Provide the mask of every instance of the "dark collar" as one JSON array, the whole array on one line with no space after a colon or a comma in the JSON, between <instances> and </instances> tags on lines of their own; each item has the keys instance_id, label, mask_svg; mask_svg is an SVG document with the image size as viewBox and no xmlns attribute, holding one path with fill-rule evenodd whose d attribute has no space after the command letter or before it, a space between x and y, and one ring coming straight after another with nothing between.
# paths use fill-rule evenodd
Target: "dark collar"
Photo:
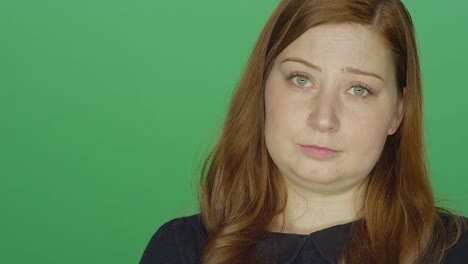
<instances>
[{"instance_id":1,"label":"dark collar","mask_svg":"<svg viewBox=\"0 0 468 264\"><path fill-rule=\"evenodd\" d=\"M346 241L349 237L352 225L360 220L356 220L356 221L340 225L337 225L314 232L308 235L300 234L277 233L273 232L267 232L265 238L259 243L257 247L259 251L273 257L280 263L292 263L296 259L303 249L312 246L316 248L319 255L331 263L337 263L338 257Z\"/></svg>"}]
</instances>

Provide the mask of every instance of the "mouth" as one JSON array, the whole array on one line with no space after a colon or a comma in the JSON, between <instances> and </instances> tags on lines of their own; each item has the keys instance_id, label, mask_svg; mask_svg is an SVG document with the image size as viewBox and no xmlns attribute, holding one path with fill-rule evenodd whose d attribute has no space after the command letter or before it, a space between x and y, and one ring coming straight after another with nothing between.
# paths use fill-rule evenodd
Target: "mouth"
<instances>
[{"instance_id":1,"label":"mouth","mask_svg":"<svg viewBox=\"0 0 468 264\"><path fill-rule=\"evenodd\" d=\"M314 145L300 145L303 151L310 157L316 159L323 160L331 158L335 156L341 152L336 150L335 150L325 147Z\"/></svg>"}]
</instances>

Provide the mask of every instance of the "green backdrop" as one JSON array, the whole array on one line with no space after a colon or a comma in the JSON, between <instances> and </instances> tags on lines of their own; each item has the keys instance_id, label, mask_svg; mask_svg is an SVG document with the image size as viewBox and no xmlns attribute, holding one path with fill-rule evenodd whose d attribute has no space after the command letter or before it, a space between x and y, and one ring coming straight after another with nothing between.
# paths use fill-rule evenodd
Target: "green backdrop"
<instances>
[{"instance_id":1,"label":"green backdrop","mask_svg":"<svg viewBox=\"0 0 468 264\"><path fill-rule=\"evenodd\" d=\"M44 0L0 0L0 263L137 263L150 237L162 223L177 216L186 215L197 211L196 190L200 163L220 129L228 101L261 28L279 0L204 0L200 1L126 0ZM462 213L468 213L468 192L467 153L468 115L466 78L468 70L468 32L466 13L468 2L453 0L440 1L406 0L415 21L420 48L425 90L425 125L432 180L438 198L443 199L441 205L448 206Z\"/></svg>"}]
</instances>

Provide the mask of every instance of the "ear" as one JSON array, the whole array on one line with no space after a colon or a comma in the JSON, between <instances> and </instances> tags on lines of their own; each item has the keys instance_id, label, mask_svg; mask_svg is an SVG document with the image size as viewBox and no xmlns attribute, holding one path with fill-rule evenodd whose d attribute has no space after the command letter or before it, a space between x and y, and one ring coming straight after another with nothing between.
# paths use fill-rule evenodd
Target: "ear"
<instances>
[{"instance_id":1,"label":"ear","mask_svg":"<svg viewBox=\"0 0 468 264\"><path fill-rule=\"evenodd\" d=\"M398 99L398 103L397 112L392 122L392 124L388 131L388 135L393 135L398 129L402 121L404 114L404 104L406 91L406 87L404 87L403 90L403 95Z\"/></svg>"}]
</instances>

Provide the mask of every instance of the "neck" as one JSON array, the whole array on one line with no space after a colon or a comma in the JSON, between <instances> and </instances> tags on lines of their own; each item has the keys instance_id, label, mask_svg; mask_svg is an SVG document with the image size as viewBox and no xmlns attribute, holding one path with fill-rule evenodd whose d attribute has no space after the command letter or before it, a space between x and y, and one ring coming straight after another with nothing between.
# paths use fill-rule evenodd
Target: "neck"
<instances>
[{"instance_id":1,"label":"neck","mask_svg":"<svg viewBox=\"0 0 468 264\"><path fill-rule=\"evenodd\" d=\"M324 193L307 190L298 187L290 183L287 183L288 197L287 203L284 212L276 217L273 221L269 229L275 232L302 234L308 234L332 226L348 223L363 217L360 213L363 203L363 189L358 186L338 192L332 193Z\"/></svg>"}]
</instances>

